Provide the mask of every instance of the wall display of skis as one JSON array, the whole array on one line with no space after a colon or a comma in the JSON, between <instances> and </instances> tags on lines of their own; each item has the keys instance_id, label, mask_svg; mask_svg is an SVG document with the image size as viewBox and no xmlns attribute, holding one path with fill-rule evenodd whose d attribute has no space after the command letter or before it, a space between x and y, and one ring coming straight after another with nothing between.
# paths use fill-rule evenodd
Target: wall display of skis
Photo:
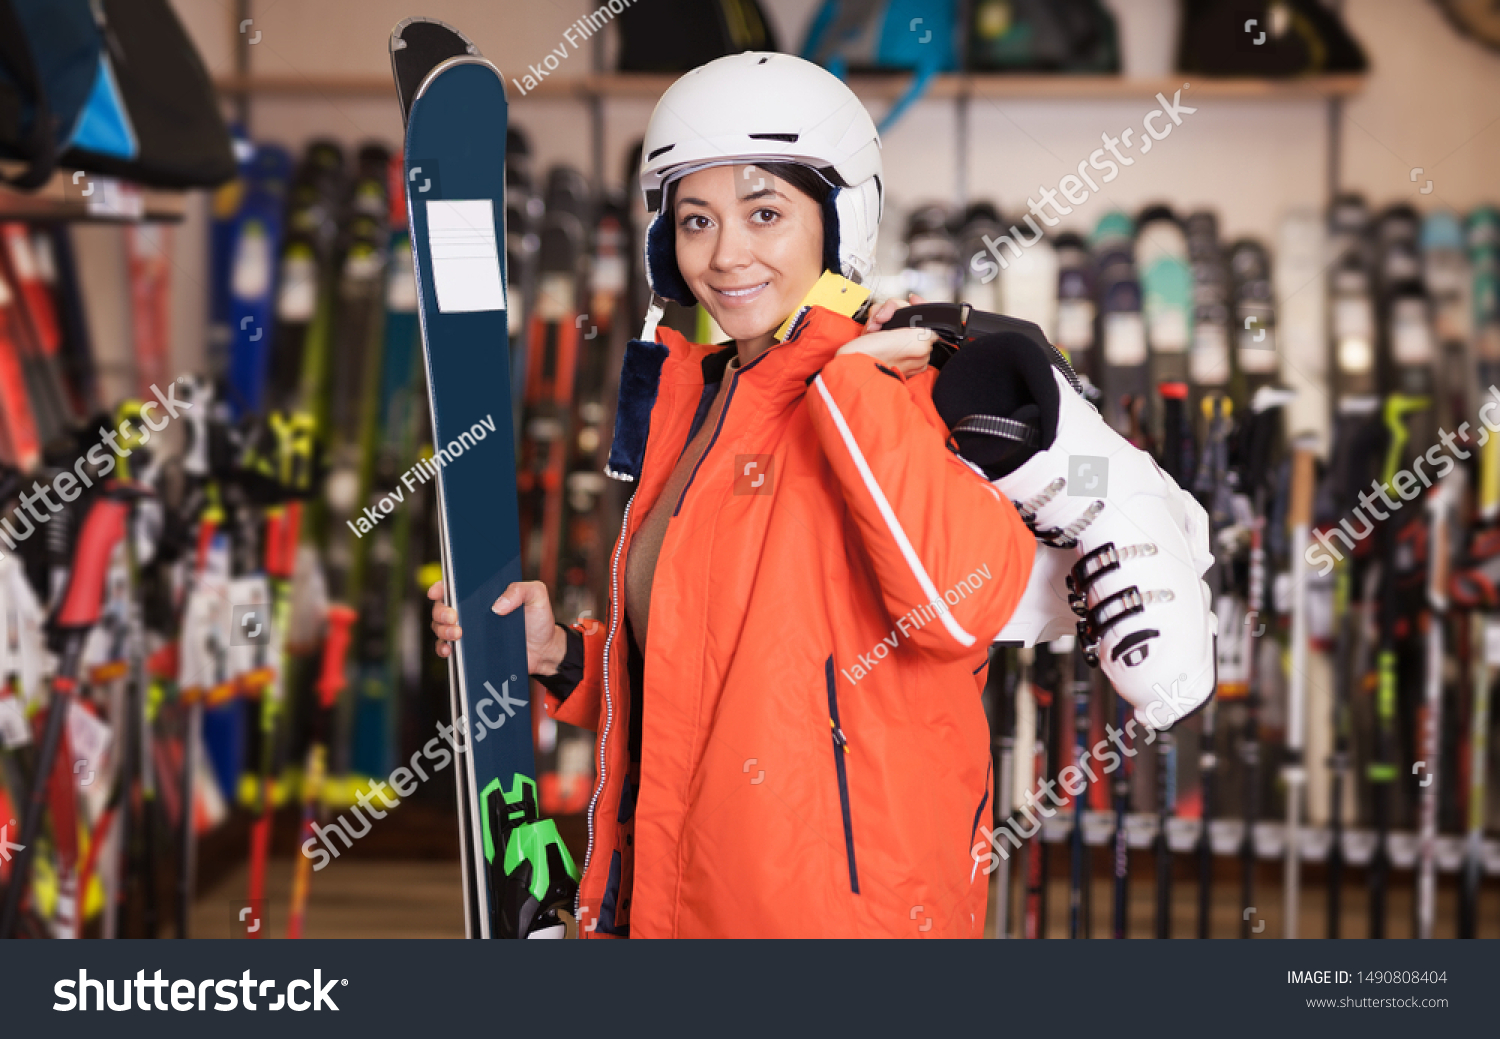
<instances>
[{"instance_id":1,"label":"wall display of skis","mask_svg":"<svg viewBox=\"0 0 1500 1039\"><path fill-rule=\"evenodd\" d=\"M1495 836L1492 688L1500 647L1500 439L1480 413L1500 378L1500 214L1482 207L1467 219L1395 205L1377 213L1353 195L1338 198L1326 214L1291 213L1273 249L1253 238L1224 243L1210 211L1179 217L1164 206L1101 218L1088 243L1070 234L1057 237L1056 336L1097 391L1103 414L1197 497L1210 517L1215 563L1206 575L1218 614L1218 696L1168 732L1137 735L1130 755L1037 831L999 874L996 936L1046 936L1049 920L1030 921L1026 907L1044 903L1049 880L1036 884L1034 844L1067 844L1071 870L1049 881L1057 894L1050 933L1222 937L1493 934L1500 843ZM1091 753L1100 716L1119 731L1112 691L1081 666L1059 720L1068 750L1015 765L1038 729L1038 656L999 647L990 679L1008 803ZM917 209L911 227L912 276L930 283L945 254L929 241L942 222L930 207ZM962 255L990 260L982 239L1002 232L992 206L974 202L955 237ZM979 263L961 276L961 291L988 297ZM1437 897L1451 881L1458 893L1456 916ZM1392 918L1392 902L1409 896L1410 917ZM1149 868L1156 883L1132 882Z\"/></svg>"}]
</instances>

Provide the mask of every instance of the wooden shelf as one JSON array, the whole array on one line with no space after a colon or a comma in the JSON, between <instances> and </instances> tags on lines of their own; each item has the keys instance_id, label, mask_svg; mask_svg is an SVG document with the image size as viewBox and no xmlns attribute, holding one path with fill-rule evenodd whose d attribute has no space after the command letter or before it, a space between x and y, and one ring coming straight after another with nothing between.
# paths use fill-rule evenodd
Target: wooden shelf
<instances>
[{"instance_id":1,"label":"wooden shelf","mask_svg":"<svg viewBox=\"0 0 1500 1039\"><path fill-rule=\"evenodd\" d=\"M1185 73L1161 79L1129 80L1114 76L1040 75L947 75L936 77L925 96L939 100L965 96L993 99L1084 100L1100 101L1152 97L1159 91L1170 94L1187 82L1193 98L1256 100L1305 100L1353 95L1363 88L1363 75L1317 76L1283 80L1253 79L1217 79ZM340 97L394 99L394 87L388 76L256 76L220 79L216 85L223 95L268 97ZM514 77L507 77L509 100L613 98L655 100L676 80L675 74L611 74L548 78L524 95L515 87ZM884 76L851 76L849 83L861 97L892 101L904 93L912 79L906 74Z\"/></svg>"},{"instance_id":2,"label":"wooden shelf","mask_svg":"<svg viewBox=\"0 0 1500 1039\"><path fill-rule=\"evenodd\" d=\"M387 99L394 103L396 99L394 84L391 76L332 76L310 77L300 76L285 76L223 77L215 80L215 86L220 95L231 96L292 97L297 98L320 97L342 97Z\"/></svg>"},{"instance_id":3,"label":"wooden shelf","mask_svg":"<svg viewBox=\"0 0 1500 1039\"><path fill-rule=\"evenodd\" d=\"M1197 99L1297 100L1349 96L1363 88L1364 77L1360 75L1321 76L1282 80L1256 79L1217 79L1185 72L1160 79L1129 80L1110 76L1011 76L997 75L941 77L933 86L932 96L955 97L965 93L972 97L1002 99L1110 100L1153 97L1158 91L1168 96L1189 83L1188 92ZM897 89L890 89L891 96L898 96L907 84L904 78Z\"/></svg>"},{"instance_id":4,"label":"wooden shelf","mask_svg":"<svg viewBox=\"0 0 1500 1039\"><path fill-rule=\"evenodd\" d=\"M159 222L181 222L186 214L186 192L151 189L99 174L86 174L75 179L73 170L58 170L43 187L31 191L21 191L0 185L0 219L15 219L31 221L77 221L110 223ZM8 172L13 173L20 168L10 163L3 163Z\"/></svg>"}]
</instances>

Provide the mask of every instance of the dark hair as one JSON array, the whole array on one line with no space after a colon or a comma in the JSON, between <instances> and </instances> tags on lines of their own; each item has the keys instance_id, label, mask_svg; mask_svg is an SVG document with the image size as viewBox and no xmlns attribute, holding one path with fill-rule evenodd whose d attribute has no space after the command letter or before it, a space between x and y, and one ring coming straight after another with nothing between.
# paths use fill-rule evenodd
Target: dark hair
<instances>
[{"instance_id":1,"label":"dark hair","mask_svg":"<svg viewBox=\"0 0 1500 1039\"><path fill-rule=\"evenodd\" d=\"M837 172L831 168L821 171L802 164L786 162L754 163L753 165L786 182L821 206L826 202L832 191L833 184L841 180Z\"/></svg>"},{"instance_id":2,"label":"dark hair","mask_svg":"<svg viewBox=\"0 0 1500 1039\"><path fill-rule=\"evenodd\" d=\"M834 186L843 186L842 179L835 169L829 168L818 170L803 164L788 162L763 162L750 164L787 183L822 207L830 197ZM664 209L670 212L675 205L676 194L682 178L677 178L670 182L667 189Z\"/></svg>"}]
</instances>

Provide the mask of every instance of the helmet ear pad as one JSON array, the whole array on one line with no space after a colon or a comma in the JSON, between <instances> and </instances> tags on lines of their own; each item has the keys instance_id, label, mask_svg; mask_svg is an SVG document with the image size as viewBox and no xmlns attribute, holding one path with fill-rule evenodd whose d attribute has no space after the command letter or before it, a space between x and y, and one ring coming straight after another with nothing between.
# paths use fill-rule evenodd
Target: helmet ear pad
<instances>
[{"instance_id":1,"label":"helmet ear pad","mask_svg":"<svg viewBox=\"0 0 1500 1039\"><path fill-rule=\"evenodd\" d=\"M696 305L696 299L679 270L675 250L675 223L671 217L668 206L664 204L650 219L645 238L645 260L648 285L655 295L688 307ZM669 198L671 193L663 193Z\"/></svg>"}]
</instances>

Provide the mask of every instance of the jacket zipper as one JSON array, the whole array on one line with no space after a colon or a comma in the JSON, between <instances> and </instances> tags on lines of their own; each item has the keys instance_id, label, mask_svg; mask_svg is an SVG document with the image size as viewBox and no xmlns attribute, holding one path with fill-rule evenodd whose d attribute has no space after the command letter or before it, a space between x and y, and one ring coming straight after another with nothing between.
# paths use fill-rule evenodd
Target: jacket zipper
<instances>
[{"instance_id":1,"label":"jacket zipper","mask_svg":"<svg viewBox=\"0 0 1500 1039\"><path fill-rule=\"evenodd\" d=\"M846 757L849 752L848 741L840 725L837 700L833 657L829 655L825 667L830 724L838 783L851 889L852 893L859 894L846 763Z\"/></svg>"},{"instance_id":2,"label":"jacket zipper","mask_svg":"<svg viewBox=\"0 0 1500 1039\"><path fill-rule=\"evenodd\" d=\"M629 515L634 499L633 494L622 514L621 532L611 564L611 618L603 653L602 691L606 713L605 724L598 740L598 778L587 812L587 846L581 878L586 877L595 845L596 808L606 781L606 748L613 721L613 705L609 687L610 653L623 605L619 587L619 563L628 530ZM758 362L758 358L749 367L735 370L731 377L731 386L712 438L697 462L673 512L674 517L680 509L699 469L720 435L740 374ZM576 918L581 912L582 884L575 895L574 913ZM852 837L850 847L852 871ZM832 657L828 663L831 670Z\"/></svg>"},{"instance_id":3,"label":"jacket zipper","mask_svg":"<svg viewBox=\"0 0 1500 1039\"><path fill-rule=\"evenodd\" d=\"M619 591L619 563L628 530L629 517L634 498L633 494L627 502L622 515L621 531L611 563L611 587L612 603L617 605L611 611L610 625L603 651L602 690L606 713L605 724L598 740L598 778L587 812L587 845L584 865L579 878L586 877L595 843L595 811L606 781L607 770L605 749L612 726L613 708L609 683L611 646L617 630L622 606ZM582 884L575 894L574 916L576 920L580 912Z\"/></svg>"}]
</instances>

